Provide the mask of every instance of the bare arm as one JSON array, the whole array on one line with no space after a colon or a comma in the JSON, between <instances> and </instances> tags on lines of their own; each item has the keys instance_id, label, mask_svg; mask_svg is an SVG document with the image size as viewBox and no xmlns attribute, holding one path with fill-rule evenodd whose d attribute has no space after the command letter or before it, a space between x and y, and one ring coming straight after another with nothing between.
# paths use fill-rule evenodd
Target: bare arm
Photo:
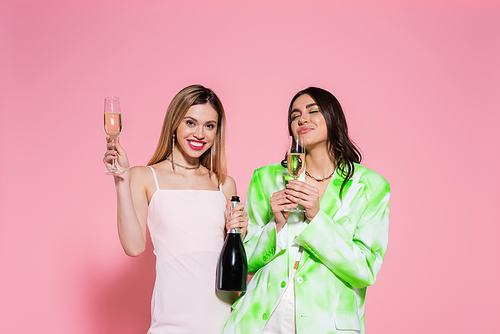
<instances>
[{"instance_id":1,"label":"bare arm","mask_svg":"<svg viewBox=\"0 0 500 334\"><path fill-rule=\"evenodd\" d=\"M130 181L124 180L115 184L117 195L117 224L118 232L121 244L126 254L130 256L138 256L144 251L146 242L146 227L148 204L144 179L144 170L140 170L147 167L135 167L130 170Z\"/></svg>"},{"instance_id":2,"label":"bare arm","mask_svg":"<svg viewBox=\"0 0 500 334\"><path fill-rule=\"evenodd\" d=\"M123 174L114 176L116 193L117 193L117 226L120 242L126 254L130 256L138 256L144 251L146 242L146 227L148 204L146 184L149 171L147 167L137 167L129 168L129 165L126 153L120 145L119 140L114 143L108 139L107 150L104 160L105 164L109 165L112 160L116 159L119 165L124 168L128 172Z\"/></svg>"}]
</instances>

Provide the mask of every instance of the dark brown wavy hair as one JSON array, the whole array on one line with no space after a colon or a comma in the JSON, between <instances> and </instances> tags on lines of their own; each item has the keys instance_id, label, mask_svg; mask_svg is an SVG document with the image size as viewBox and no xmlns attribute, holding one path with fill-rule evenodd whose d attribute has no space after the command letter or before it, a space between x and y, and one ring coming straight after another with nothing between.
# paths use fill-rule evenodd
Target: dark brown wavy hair
<instances>
[{"instance_id":1,"label":"dark brown wavy hair","mask_svg":"<svg viewBox=\"0 0 500 334\"><path fill-rule=\"evenodd\" d=\"M337 167L344 178L339 194L342 198L342 193L345 186L352 177L354 173L354 163L360 163L362 159L362 154L353 141L349 137L347 124L343 110L339 102L335 96L329 92L323 89L315 87L309 87L297 93L291 101L288 113L288 124L289 134L292 135L291 124L292 121L291 116L293 104L297 98L305 94L309 95L316 103L326 122L328 135L328 145L332 160L336 162Z\"/></svg>"}]
</instances>

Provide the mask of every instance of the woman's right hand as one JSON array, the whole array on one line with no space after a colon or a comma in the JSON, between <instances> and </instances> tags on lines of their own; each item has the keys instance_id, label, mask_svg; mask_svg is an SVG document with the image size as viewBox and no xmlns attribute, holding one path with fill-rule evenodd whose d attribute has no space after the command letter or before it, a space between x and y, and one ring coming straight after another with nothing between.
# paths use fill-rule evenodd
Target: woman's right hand
<instances>
[{"instance_id":1,"label":"woman's right hand","mask_svg":"<svg viewBox=\"0 0 500 334\"><path fill-rule=\"evenodd\" d=\"M121 167L121 169L126 171L126 173L118 174L114 174L115 180L116 181L120 179L124 179L130 177L130 168L128 158L125 150L121 147L120 142L118 137L114 140L111 139L110 136L106 136L106 140L107 142L106 146L107 150L104 156L103 161L107 169L110 170L113 165L113 160L115 160L117 164Z\"/></svg>"},{"instance_id":2,"label":"woman's right hand","mask_svg":"<svg viewBox=\"0 0 500 334\"><path fill-rule=\"evenodd\" d=\"M283 228L287 220L290 215L290 212L285 212L284 210L295 208L298 204L293 203L287 198L285 193L286 189L282 190L274 193L270 199L270 204L275 218L276 228L278 232Z\"/></svg>"}]
</instances>

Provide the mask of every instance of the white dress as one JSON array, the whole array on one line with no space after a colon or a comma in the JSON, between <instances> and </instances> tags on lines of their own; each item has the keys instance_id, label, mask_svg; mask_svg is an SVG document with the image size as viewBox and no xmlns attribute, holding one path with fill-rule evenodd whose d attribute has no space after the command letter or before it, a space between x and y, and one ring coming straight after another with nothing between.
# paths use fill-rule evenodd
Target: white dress
<instances>
[{"instance_id":1,"label":"white dress","mask_svg":"<svg viewBox=\"0 0 500 334\"><path fill-rule=\"evenodd\" d=\"M221 191L199 190L174 190L160 189L154 169L150 167L153 172L156 185L156 191L149 204L147 222L156 255L156 280L152 300L152 316L149 334L190 334L195 333L220 334L231 311L231 304L235 294L217 292L215 286L215 274L218 257L223 244L224 232L226 199Z\"/></svg>"}]
</instances>

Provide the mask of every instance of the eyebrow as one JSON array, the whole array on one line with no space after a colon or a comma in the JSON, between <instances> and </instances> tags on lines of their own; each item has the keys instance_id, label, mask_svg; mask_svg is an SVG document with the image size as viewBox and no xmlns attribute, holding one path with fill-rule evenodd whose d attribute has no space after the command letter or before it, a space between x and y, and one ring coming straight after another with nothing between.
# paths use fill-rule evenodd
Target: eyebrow
<instances>
[{"instance_id":1,"label":"eyebrow","mask_svg":"<svg viewBox=\"0 0 500 334\"><path fill-rule=\"evenodd\" d=\"M306 104L306 109L308 109L312 107L316 107L314 106L318 107L317 103L311 103L307 105ZM300 112L300 110L296 108L297 109L293 109L291 113L296 112Z\"/></svg>"}]
</instances>

